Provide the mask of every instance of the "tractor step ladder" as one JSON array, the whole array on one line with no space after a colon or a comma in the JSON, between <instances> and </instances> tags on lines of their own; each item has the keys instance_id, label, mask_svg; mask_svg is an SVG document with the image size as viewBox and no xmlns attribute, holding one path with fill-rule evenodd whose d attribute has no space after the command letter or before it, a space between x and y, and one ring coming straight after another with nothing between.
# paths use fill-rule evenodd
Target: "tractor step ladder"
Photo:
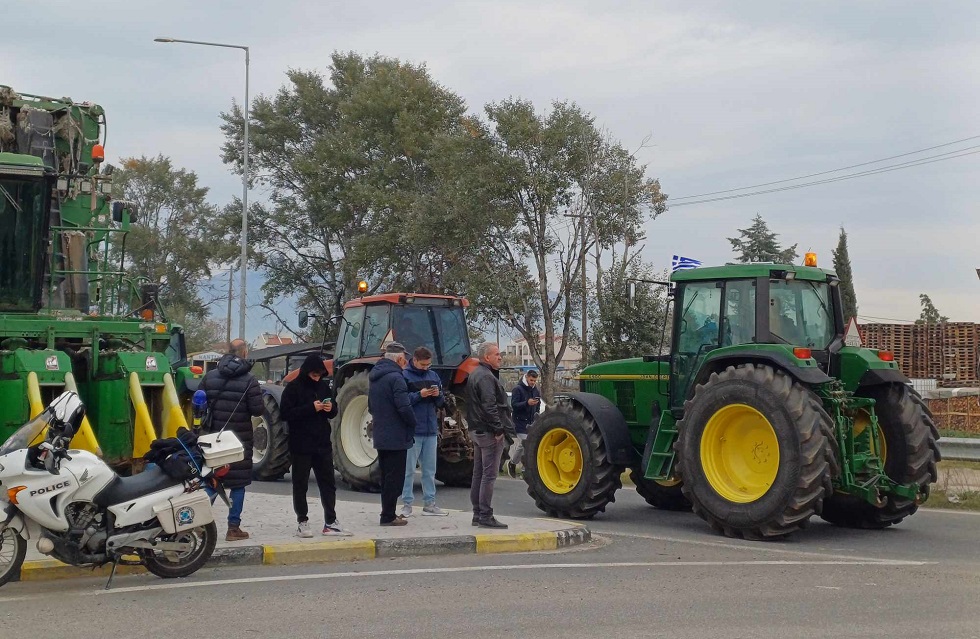
<instances>
[{"instance_id":1,"label":"tractor step ladder","mask_svg":"<svg viewBox=\"0 0 980 639\"><path fill-rule=\"evenodd\" d=\"M656 428L651 428L645 449L643 463L644 479L665 480L672 476L675 458L674 443L676 442L678 433L675 421L668 411L662 411Z\"/></svg>"}]
</instances>

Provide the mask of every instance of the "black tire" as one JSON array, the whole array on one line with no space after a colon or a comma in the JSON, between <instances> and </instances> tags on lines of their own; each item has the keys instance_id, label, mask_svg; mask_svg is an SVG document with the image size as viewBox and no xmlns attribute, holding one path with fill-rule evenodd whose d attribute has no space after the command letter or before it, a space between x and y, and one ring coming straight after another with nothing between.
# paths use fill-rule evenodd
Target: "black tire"
<instances>
[{"instance_id":1,"label":"black tire","mask_svg":"<svg viewBox=\"0 0 980 639\"><path fill-rule=\"evenodd\" d=\"M937 480L937 463L940 459L938 444L939 434L930 410L917 392L904 384L886 384L858 390L858 395L875 399L880 430L885 440L885 475L899 483L916 483L927 497L930 484ZM891 495L886 497L884 507L878 508L857 497L837 493L826 500L821 517L829 522L841 526L868 529L882 529L900 522L906 517L915 513L918 507L915 501Z\"/></svg>"},{"instance_id":2,"label":"black tire","mask_svg":"<svg viewBox=\"0 0 980 639\"><path fill-rule=\"evenodd\" d=\"M287 424L281 417L279 403L282 388L277 386L279 392L275 394L267 390L263 394L264 412L262 416L253 418L253 460L252 475L254 480L263 481L275 481L280 479L289 471L291 464L289 449Z\"/></svg>"},{"instance_id":3,"label":"black tire","mask_svg":"<svg viewBox=\"0 0 980 639\"><path fill-rule=\"evenodd\" d=\"M345 381L337 392L338 414L332 422L331 435L334 465L342 478L352 489L373 492L380 488L381 480L381 471L376 452L355 441L350 450L345 447L344 422L345 414L349 418L353 417L352 408L358 412L367 410L366 403L369 387L368 371L363 371L354 374ZM367 438L373 442L373 434L369 426ZM345 440L349 443L353 441L349 433Z\"/></svg>"},{"instance_id":4,"label":"black tire","mask_svg":"<svg viewBox=\"0 0 980 639\"><path fill-rule=\"evenodd\" d=\"M705 384L698 385L692 398L685 403L684 417L678 424L679 438L675 448L678 454L677 471L683 477L682 492L692 504L692 509L716 531L731 537L750 539L769 539L785 536L806 526L811 516L821 511L824 499L832 492L832 477L837 470L831 418L813 393L783 372L764 365L743 364L711 375ZM754 500L743 502L723 496L709 482L702 461L702 438L709 419L722 409L733 405L746 405L762 414L773 430L778 448L778 462L775 475L768 489ZM749 466L757 454L771 456L772 452L752 448L752 457L733 458L725 467L736 467L740 461Z\"/></svg>"},{"instance_id":5,"label":"black tire","mask_svg":"<svg viewBox=\"0 0 980 639\"><path fill-rule=\"evenodd\" d=\"M683 495L681 484L665 485L654 480L644 479L642 471L638 468L630 468L630 478L634 485L638 494L646 500L649 505L662 510L677 511L690 511L692 507L691 502Z\"/></svg>"},{"instance_id":6,"label":"black tire","mask_svg":"<svg viewBox=\"0 0 980 639\"><path fill-rule=\"evenodd\" d=\"M469 488L471 486L473 469L473 459L451 462L444 458L438 458L435 478L441 482L446 486L451 487Z\"/></svg>"},{"instance_id":7,"label":"black tire","mask_svg":"<svg viewBox=\"0 0 980 639\"><path fill-rule=\"evenodd\" d=\"M16 531L12 528L6 528L0 535L0 587L12 580L19 578L21 569L26 555L27 541Z\"/></svg>"},{"instance_id":8,"label":"black tire","mask_svg":"<svg viewBox=\"0 0 980 639\"><path fill-rule=\"evenodd\" d=\"M443 424L439 443L436 473L435 478L448 487L462 487L469 488L472 482L473 468L473 446L469 438L469 433L465 413L465 400L460 396L454 394L453 399L454 412L450 416L462 426L462 434L457 430L449 430L447 426Z\"/></svg>"},{"instance_id":9,"label":"black tire","mask_svg":"<svg viewBox=\"0 0 980 639\"><path fill-rule=\"evenodd\" d=\"M162 538L166 541L182 541L192 536L197 542L194 549L186 555L179 557L177 561L171 561L152 550L142 551L144 564L149 572L161 578L179 578L186 577L194 573L205 565L212 555L217 541L217 530L215 522L206 525Z\"/></svg>"},{"instance_id":10,"label":"black tire","mask_svg":"<svg viewBox=\"0 0 980 639\"><path fill-rule=\"evenodd\" d=\"M538 419L530 430L524 445L524 480L528 486L527 492L534 500L536 506L551 516L576 519L588 519L605 510L608 504L615 501L615 493L621 486L621 468L609 462L604 440L595 421L580 408L569 403L561 403L547 409ZM581 476L570 491L561 494L550 489L542 478L538 466L538 450L544 440L554 435L549 435L559 428L567 431L574 437L582 456Z\"/></svg>"}]
</instances>

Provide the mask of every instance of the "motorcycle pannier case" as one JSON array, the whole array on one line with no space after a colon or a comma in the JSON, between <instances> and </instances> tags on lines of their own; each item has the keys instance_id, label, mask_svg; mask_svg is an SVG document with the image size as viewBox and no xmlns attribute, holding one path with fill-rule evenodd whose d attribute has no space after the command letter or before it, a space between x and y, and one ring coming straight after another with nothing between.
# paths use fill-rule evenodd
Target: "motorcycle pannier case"
<instances>
[{"instance_id":1,"label":"motorcycle pannier case","mask_svg":"<svg viewBox=\"0 0 980 639\"><path fill-rule=\"evenodd\" d=\"M207 466L214 468L244 460L244 447L233 431L225 431L223 432L206 434L198 436L198 445L202 450Z\"/></svg>"},{"instance_id":2,"label":"motorcycle pannier case","mask_svg":"<svg viewBox=\"0 0 980 639\"><path fill-rule=\"evenodd\" d=\"M191 493L186 493L170 499L153 507L154 512L166 533L171 534L203 526L214 521L210 500L204 490L199 490Z\"/></svg>"}]
</instances>

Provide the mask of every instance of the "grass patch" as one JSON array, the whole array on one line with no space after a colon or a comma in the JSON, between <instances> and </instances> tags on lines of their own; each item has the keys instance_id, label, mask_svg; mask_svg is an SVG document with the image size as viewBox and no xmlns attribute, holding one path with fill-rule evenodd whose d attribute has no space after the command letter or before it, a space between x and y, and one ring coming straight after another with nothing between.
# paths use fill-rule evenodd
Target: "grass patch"
<instances>
[{"instance_id":1,"label":"grass patch","mask_svg":"<svg viewBox=\"0 0 980 639\"><path fill-rule=\"evenodd\" d=\"M955 503L949 501L946 493L933 485L929 499L921 506L928 508L942 509L964 511L980 511L980 492L972 491L958 493L957 496L959 501Z\"/></svg>"},{"instance_id":2,"label":"grass patch","mask_svg":"<svg viewBox=\"0 0 980 639\"><path fill-rule=\"evenodd\" d=\"M966 469L980 471L980 462L961 460L942 460L937 465L937 469L941 472L945 470L958 469Z\"/></svg>"},{"instance_id":3,"label":"grass patch","mask_svg":"<svg viewBox=\"0 0 980 639\"><path fill-rule=\"evenodd\" d=\"M980 433L968 431L945 429L939 429L940 437L959 438L971 438L975 439L980 438Z\"/></svg>"}]
</instances>

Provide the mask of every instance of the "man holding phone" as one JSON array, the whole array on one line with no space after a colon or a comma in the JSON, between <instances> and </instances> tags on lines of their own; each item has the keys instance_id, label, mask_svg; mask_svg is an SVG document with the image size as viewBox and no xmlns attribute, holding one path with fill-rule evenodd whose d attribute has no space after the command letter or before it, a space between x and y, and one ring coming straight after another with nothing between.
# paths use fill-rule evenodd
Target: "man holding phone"
<instances>
[{"instance_id":1,"label":"man holding phone","mask_svg":"<svg viewBox=\"0 0 980 639\"><path fill-rule=\"evenodd\" d=\"M289 424L289 446L292 464L291 470L293 503L298 523L297 536L304 538L314 537L308 522L307 495L310 471L314 472L324 512L324 526L321 533L325 536L351 536L342 529L336 515L336 492L330 435L331 431L330 419L337 415L337 405L333 400L329 383L326 379L327 371L321 355L309 355L304 361L296 379L285 387L280 400L281 415Z\"/></svg>"},{"instance_id":2,"label":"man holding phone","mask_svg":"<svg viewBox=\"0 0 980 639\"><path fill-rule=\"evenodd\" d=\"M540 411L541 394L537 384L539 375L537 371L532 369L528 371L511 391L511 404L513 412L513 419L517 436L510 450L510 458L506 465L507 474L512 477L517 478L524 450L523 444L527 437L528 430Z\"/></svg>"},{"instance_id":3,"label":"man holding phone","mask_svg":"<svg viewBox=\"0 0 980 639\"><path fill-rule=\"evenodd\" d=\"M421 466L423 501L422 516L445 516L449 514L437 506L435 502L436 497L435 478L439 429L438 418L438 409L446 405L441 380L436 372L430 370L433 354L430 349L420 345L414 352L412 360L403 372L408 387L410 400L416 417L417 425L415 430L413 447L407 451L406 469L402 497L403 506L400 514L406 518L412 516L414 499L414 477L416 465Z\"/></svg>"}]
</instances>

